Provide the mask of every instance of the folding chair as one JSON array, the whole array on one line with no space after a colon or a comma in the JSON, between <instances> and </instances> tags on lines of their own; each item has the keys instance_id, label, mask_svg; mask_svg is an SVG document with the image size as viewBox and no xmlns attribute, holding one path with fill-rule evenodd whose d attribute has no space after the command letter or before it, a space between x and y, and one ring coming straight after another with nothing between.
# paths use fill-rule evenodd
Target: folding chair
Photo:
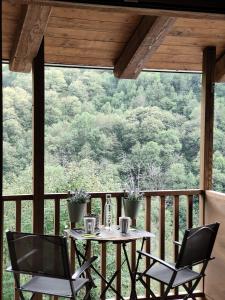
<instances>
[{"instance_id":1,"label":"folding chair","mask_svg":"<svg viewBox=\"0 0 225 300\"><path fill-rule=\"evenodd\" d=\"M32 293L30 300L33 299L36 294L44 294L53 296L57 296L65 298L75 299L78 292L81 288L85 287L86 289L84 299L90 299L90 293L92 286L92 281L85 277L85 271L90 267L97 257L95 256L86 261L71 277L68 255L67 242L65 237L14 232L8 231L6 234L8 243L11 265L7 270L13 272L15 281L15 286L21 300L26 300L23 292L27 291ZM24 285L20 285L19 274L26 274L31 275Z\"/></svg>"},{"instance_id":2,"label":"folding chair","mask_svg":"<svg viewBox=\"0 0 225 300\"><path fill-rule=\"evenodd\" d=\"M137 280L139 280L149 292L153 299L157 299L156 296L144 280L143 277L149 277L157 281L166 285L166 288L161 298L162 300L166 299L171 289L173 289L179 286L183 286L187 293L183 299L187 300L189 298L196 300L196 298L193 293L200 281L205 276L205 272L208 262L215 258L211 258L211 254L214 244L219 226L219 223L215 223L195 228L186 230L183 239L182 244L178 242L173 242L181 247L176 264L170 264L148 253L142 251L138 251L140 257L143 255L151 259L150 267L146 269L143 273L137 272L138 277ZM192 267L201 263L202 265L199 272L193 271ZM193 283L190 285L187 283Z\"/></svg>"}]
</instances>

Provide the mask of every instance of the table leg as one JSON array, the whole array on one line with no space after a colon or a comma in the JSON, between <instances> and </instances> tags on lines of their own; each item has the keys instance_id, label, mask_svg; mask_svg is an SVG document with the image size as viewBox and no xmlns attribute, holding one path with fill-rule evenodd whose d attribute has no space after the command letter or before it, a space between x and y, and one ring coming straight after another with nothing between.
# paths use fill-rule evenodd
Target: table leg
<instances>
[{"instance_id":1,"label":"table leg","mask_svg":"<svg viewBox=\"0 0 225 300\"><path fill-rule=\"evenodd\" d=\"M80 268L82 264L81 259L80 253L78 249L77 250L77 246L76 243L74 239L72 239L72 243L75 251L75 253L77 257L79 265Z\"/></svg>"},{"instance_id":2,"label":"table leg","mask_svg":"<svg viewBox=\"0 0 225 300\"><path fill-rule=\"evenodd\" d=\"M132 272L131 266L129 260L126 247L126 243L122 243L122 246L125 258L129 272L131 280L131 287L130 300L135 300L137 299L136 286L136 272Z\"/></svg>"},{"instance_id":3,"label":"table leg","mask_svg":"<svg viewBox=\"0 0 225 300\"><path fill-rule=\"evenodd\" d=\"M76 243L77 242L73 239L72 241L76 256L77 256L79 267L81 267L84 263L86 260L87 255L89 248L90 245L87 243L85 246L85 253L83 256L81 253L78 249ZM93 287L97 287L96 286L89 271L90 270L86 270L87 277L88 277ZM83 275L82 273L82 277L85 277L84 273Z\"/></svg>"},{"instance_id":4,"label":"table leg","mask_svg":"<svg viewBox=\"0 0 225 300\"><path fill-rule=\"evenodd\" d=\"M139 265L139 262L141 258L141 254L139 253L136 266L135 271L135 273L137 273ZM146 238L143 238L142 241L141 249L140 250L142 251L144 247L144 245Z\"/></svg>"},{"instance_id":5,"label":"table leg","mask_svg":"<svg viewBox=\"0 0 225 300\"><path fill-rule=\"evenodd\" d=\"M111 289L111 285L114 280L119 272L121 271L119 270L117 270L113 275L109 282L107 283L105 288L102 292L100 296L101 299L105 294L110 287Z\"/></svg>"},{"instance_id":6,"label":"table leg","mask_svg":"<svg viewBox=\"0 0 225 300\"><path fill-rule=\"evenodd\" d=\"M119 270L117 270L110 281L107 281L105 277L101 275L99 271L92 265L91 268L106 284L106 287L102 293L100 297L100 298L104 295L108 288L112 288L111 289L115 294L119 296L120 299L124 300L124 299L112 285L111 285ZM79 265L82 266L81 259L83 259L83 263L86 259L85 255L87 252L87 248L84 255L78 249L75 240L73 240L73 243L76 255L77 255ZM90 279L94 287L96 287L93 280L90 274Z\"/></svg>"},{"instance_id":7,"label":"table leg","mask_svg":"<svg viewBox=\"0 0 225 300\"><path fill-rule=\"evenodd\" d=\"M108 289L108 288L112 288L111 283L112 285L112 283L116 277L121 271L122 267L124 264L126 260L124 260L121 265L120 268L121 269L117 269L108 283L102 293L100 297L100 298L104 296L104 295ZM123 299L123 298L119 293L118 291L117 294L118 295L120 295L120 298Z\"/></svg>"},{"instance_id":8,"label":"table leg","mask_svg":"<svg viewBox=\"0 0 225 300\"><path fill-rule=\"evenodd\" d=\"M131 280L131 287L130 300L137 300L136 283L136 273L138 269L140 259L141 259L140 255L139 254L135 270L133 273L132 271L130 263L128 256L126 247L126 243L123 243L122 245L125 258L129 272ZM141 251L142 251L144 246L145 238L142 239Z\"/></svg>"}]
</instances>

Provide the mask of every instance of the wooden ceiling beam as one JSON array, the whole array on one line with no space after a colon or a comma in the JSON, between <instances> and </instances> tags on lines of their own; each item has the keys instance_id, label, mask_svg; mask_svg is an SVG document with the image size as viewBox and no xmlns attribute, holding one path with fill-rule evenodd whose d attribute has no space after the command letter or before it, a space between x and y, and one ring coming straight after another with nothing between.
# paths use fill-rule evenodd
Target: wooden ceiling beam
<instances>
[{"instance_id":1,"label":"wooden ceiling beam","mask_svg":"<svg viewBox=\"0 0 225 300\"><path fill-rule=\"evenodd\" d=\"M154 17L144 16L132 36L128 42L119 58L116 63L114 68L114 72L115 76L119 78L134 79L138 76L146 64L162 43L167 34L172 28L176 19L169 17Z\"/></svg>"},{"instance_id":2,"label":"wooden ceiling beam","mask_svg":"<svg viewBox=\"0 0 225 300\"><path fill-rule=\"evenodd\" d=\"M23 11L23 15L21 18L21 23L18 27L17 37L11 53L9 69L12 71L21 72L30 72L32 67L32 63L34 58L37 54L41 44L47 25L51 10L51 6L45 6L30 4L24 6Z\"/></svg>"},{"instance_id":3,"label":"wooden ceiling beam","mask_svg":"<svg viewBox=\"0 0 225 300\"><path fill-rule=\"evenodd\" d=\"M225 51L224 53L217 61L215 71L215 82L225 82Z\"/></svg>"},{"instance_id":4,"label":"wooden ceiling beam","mask_svg":"<svg viewBox=\"0 0 225 300\"><path fill-rule=\"evenodd\" d=\"M89 8L100 11L115 12L128 12L143 15L168 16L174 17L191 18L198 18L210 19L219 20L217 19L225 20L225 2L220 0L197 0L199 1L191 0L160 0L148 1L136 0L138 1L130 0L79 0L75 1L55 0L3 0L3 2L9 2L13 4L30 4L30 3L49 6L63 7L84 8Z\"/></svg>"}]
</instances>

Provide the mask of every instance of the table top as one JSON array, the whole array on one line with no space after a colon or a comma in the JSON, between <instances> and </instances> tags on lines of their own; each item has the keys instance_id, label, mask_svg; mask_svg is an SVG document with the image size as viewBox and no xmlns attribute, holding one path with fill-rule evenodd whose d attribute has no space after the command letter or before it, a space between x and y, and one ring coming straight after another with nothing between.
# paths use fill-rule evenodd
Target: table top
<instances>
[{"instance_id":1,"label":"table top","mask_svg":"<svg viewBox=\"0 0 225 300\"><path fill-rule=\"evenodd\" d=\"M129 230L127 234L122 234L120 231L118 226L114 226L110 229L101 228L100 230L93 234L85 234L84 230L80 229L71 229L65 230L65 234L69 237L70 237L76 240L89 240L101 242L108 242L121 243L140 239L147 238L151 238L155 236L153 233L140 229L132 228Z\"/></svg>"}]
</instances>

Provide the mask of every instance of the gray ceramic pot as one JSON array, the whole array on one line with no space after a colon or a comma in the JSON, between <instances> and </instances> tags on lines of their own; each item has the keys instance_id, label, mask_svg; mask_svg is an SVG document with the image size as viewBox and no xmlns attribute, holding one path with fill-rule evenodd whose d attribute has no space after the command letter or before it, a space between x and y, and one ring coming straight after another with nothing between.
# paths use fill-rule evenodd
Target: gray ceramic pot
<instances>
[{"instance_id":1,"label":"gray ceramic pot","mask_svg":"<svg viewBox=\"0 0 225 300\"><path fill-rule=\"evenodd\" d=\"M139 209L141 202L139 201L129 200L125 198L123 199L124 209L125 216L130 217L132 219L136 219L138 214Z\"/></svg>"},{"instance_id":2,"label":"gray ceramic pot","mask_svg":"<svg viewBox=\"0 0 225 300\"><path fill-rule=\"evenodd\" d=\"M84 214L85 205L87 204L83 203L75 203L67 201L68 212L69 214L70 221L71 223L75 222L75 223L80 221L82 218Z\"/></svg>"}]
</instances>

